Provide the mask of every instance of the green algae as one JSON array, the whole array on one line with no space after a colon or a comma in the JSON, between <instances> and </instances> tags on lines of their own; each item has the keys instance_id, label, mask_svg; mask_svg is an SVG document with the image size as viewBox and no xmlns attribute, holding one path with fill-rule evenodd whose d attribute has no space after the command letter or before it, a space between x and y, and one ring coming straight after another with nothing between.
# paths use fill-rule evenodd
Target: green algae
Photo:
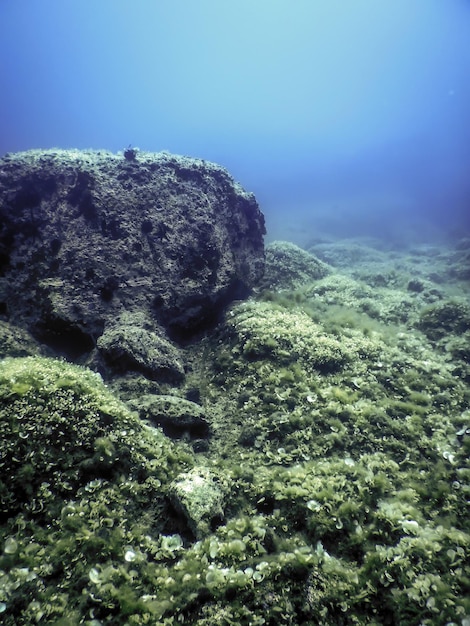
<instances>
[{"instance_id":1,"label":"green algae","mask_svg":"<svg viewBox=\"0 0 470 626\"><path fill-rule=\"evenodd\" d=\"M356 278L329 275L303 287L234 305L215 333L190 348L192 368L184 385L172 392L178 397L196 388L212 434L204 453L194 454L185 441L171 442L160 430L147 427L88 370L49 359L8 359L0 365L0 393L2 426L2 524L0 534L0 604L5 626L33 624L265 624L465 624L469 618L470 492L470 389L462 375L466 353L455 348L456 335L430 342L417 328L417 321L426 309L428 288L410 293L404 276L383 272L388 278L376 289ZM185 516L174 505L175 487L194 475L217 477L226 488L214 495L216 519L193 530L204 496L189 489ZM139 396L128 387L126 395L136 408ZM23 438L22 424L30 424L29 437ZM378 313L374 319L366 312L371 304Z\"/></svg>"},{"instance_id":2,"label":"green algae","mask_svg":"<svg viewBox=\"0 0 470 626\"><path fill-rule=\"evenodd\" d=\"M0 363L0 418L2 425L0 437L2 451L0 488L3 494L2 513L9 513L21 510L26 497L35 499L35 494L46 482L55 495L68 495L92 479L117 479L121 476L139 472L147 473L144 468L164 455L168 444L164 437L156 431L147 430L135 416L107 390L98 374L57 360L34 357L14 359L6 359Z\"/></svg>"}]
</instances>

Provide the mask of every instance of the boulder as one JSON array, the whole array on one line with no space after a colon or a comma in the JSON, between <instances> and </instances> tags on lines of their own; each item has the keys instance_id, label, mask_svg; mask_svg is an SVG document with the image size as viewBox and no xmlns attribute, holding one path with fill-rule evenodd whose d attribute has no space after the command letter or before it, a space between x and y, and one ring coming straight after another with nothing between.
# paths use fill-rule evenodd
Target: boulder
<instances>
[{"instance_id":1,"label":"boulder","mask_svg":"<svg viewBox=\"0 0 470 626\"><path fill-rule=\"evenodd\" d=\"M253 195L244 191L222 167L204 161L162 153L145 153L134 150L117 155L102 151L59 150L55 149L6 154L0 161L0 314L7 321L30 332L35 338L67 358L82 359L94 350L99 338L105 333L99 344L109 360L122 353L126 361L152 373L158 370L159 341L149 334L151 353L131 354L142 349L143 334L117 329L116 322L125 312L138 315L155 324L156 332L166 340L184 342L213 325L229 302L246 296L262 276L264 268L264 219ZM119 336L126 343L120 349Z\"/></svg>"},{"instance_id":2,"label":"boulder","mask_svg":"<svg viewBox=\"0 0 470 626\"><path fill-rule=\"evenodd\" d=\"M183 380L184 376L183 356L180 350L166 338L164 332L138 312L131 313L125 312L114 322L109 323L97 341L97 347L104 359L105 364L110 368L113 373L122 374L129 372L139 372L149 379L162 382L177 383Z\"/></svg>"}]
</instances>

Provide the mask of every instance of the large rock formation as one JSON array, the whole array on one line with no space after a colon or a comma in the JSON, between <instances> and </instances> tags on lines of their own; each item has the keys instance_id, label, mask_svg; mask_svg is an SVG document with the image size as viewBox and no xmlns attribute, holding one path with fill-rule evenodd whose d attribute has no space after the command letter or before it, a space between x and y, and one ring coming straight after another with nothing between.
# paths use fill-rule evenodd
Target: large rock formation
<instances>
[{"instance_id":1,"label":"large rock formation","mask_svg":"<svg viewBox=\"0 0 470 626\"><path fill-rule=\"evenodd\" d=\"M68 357L75 358L93 351L105 331L108 339L101 341L103 355L115 359L120 353L115 337L126 336L122 351L127 360L148 373L143 335L158 334L150 361L155 362L155 352L167 338L178 341L187 339L211 325L230 300L246 296L262 275L264 266L264 220L253 195L245 192L223 168L207 162L163 153L143 153L130 150L119 156L102 151L38 150L5 155L0 161L0 314L10 323L28 330L39 340ZM143 333L129 336L133 314ZM126 320L122 332L119 326L122 318ZM139 354L130 354L136 344Z\"/></svg>"}]
</instances>

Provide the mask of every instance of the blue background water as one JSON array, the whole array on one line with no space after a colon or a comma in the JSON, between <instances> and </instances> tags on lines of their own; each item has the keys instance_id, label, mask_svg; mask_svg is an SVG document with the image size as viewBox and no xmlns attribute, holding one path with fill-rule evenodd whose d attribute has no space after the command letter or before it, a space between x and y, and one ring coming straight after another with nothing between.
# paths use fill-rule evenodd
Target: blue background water
<instances>
[{"instance_id":1,"label":"blue background water","mask_svg":"<svg viewBox=\"0 0 470 626\"><path fill-rule=\"evenodd\" d=\"M0 0L0 154L32 148L65 147L123 150L130 144L149 151L167 150L215 161L227 167L243 186L255 193L267 218L269 237L303 241L321 234L376 235L397 240L411 235L427 239L440 234L462 235L470 229L470 1L460 0Z\"/></svg>"}]
</instances>

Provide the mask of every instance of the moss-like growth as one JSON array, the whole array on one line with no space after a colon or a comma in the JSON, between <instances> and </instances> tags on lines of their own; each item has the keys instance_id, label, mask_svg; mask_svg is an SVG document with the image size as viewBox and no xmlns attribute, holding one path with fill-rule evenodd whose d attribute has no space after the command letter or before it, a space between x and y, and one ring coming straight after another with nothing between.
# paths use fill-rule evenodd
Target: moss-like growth
<instances>
[{"instance_id":1,"label":"moss-like growth","mask_svg":"<svg viewBox=\"0 0 470 626\"><path fill-rule=\"evenodd\" d=\"M370 356L377 351L377 346L359 333L354 337L344 337L340 340L332 334L326 333L322 327L314 322L309 315L299 309L290 311L269 302L250 302L234 308L227 320L227 327L236 333L238 346L244 357L250 360L269 359L278 364L285 365L298 362L305 366L324 372L334 371L359 358Z\"/></svg>"},{"instance_id":2,"label":"moss-like growth","mask_svg":"<svg viewBox=\"0 0 470 626\"><path fill-rule=\"evenodd\" d=\"M56 360L36 357L3 360L0 364L0 386L1 512L3 524L0 530L0 605L3 611L2 624L13 625L39 622L77 624L94 609L97 580L106 584L106 610L103 606L95 615L109 614L104 623L126 623L127 616L143 609L140 595L130 584L128 571L143 549L167 554L159 538L174 517L167 496L171 480L181 471L191 466L191 457L182 451L177 452L173 445L160 431L147 427L107 390L99 375L80 367ZM124 621L113 621L117 610ZM87 581L91 587L83 596Z\"/></svg>"},{"instance_id":3,"label":"moss-like growth","mask_svg":"<svg viewBox=\"0 0 470 626\"><path fill-rule=\"evenodd\" d=\"M146 429L138 419L106 389L99 375L85 369L61 361L36 357L6 359L0 363L0 447L2 451L0 488L3 514L10 514L26 507L31 509L43 507L40 494L45 491L67 497L89 481L100 479L116 480L121 476L140 476L144 478L156 471L148 469L160 461L167 465L166 456L170 449L165 438L158 431Z\"/></svg>"}]
</instances>

